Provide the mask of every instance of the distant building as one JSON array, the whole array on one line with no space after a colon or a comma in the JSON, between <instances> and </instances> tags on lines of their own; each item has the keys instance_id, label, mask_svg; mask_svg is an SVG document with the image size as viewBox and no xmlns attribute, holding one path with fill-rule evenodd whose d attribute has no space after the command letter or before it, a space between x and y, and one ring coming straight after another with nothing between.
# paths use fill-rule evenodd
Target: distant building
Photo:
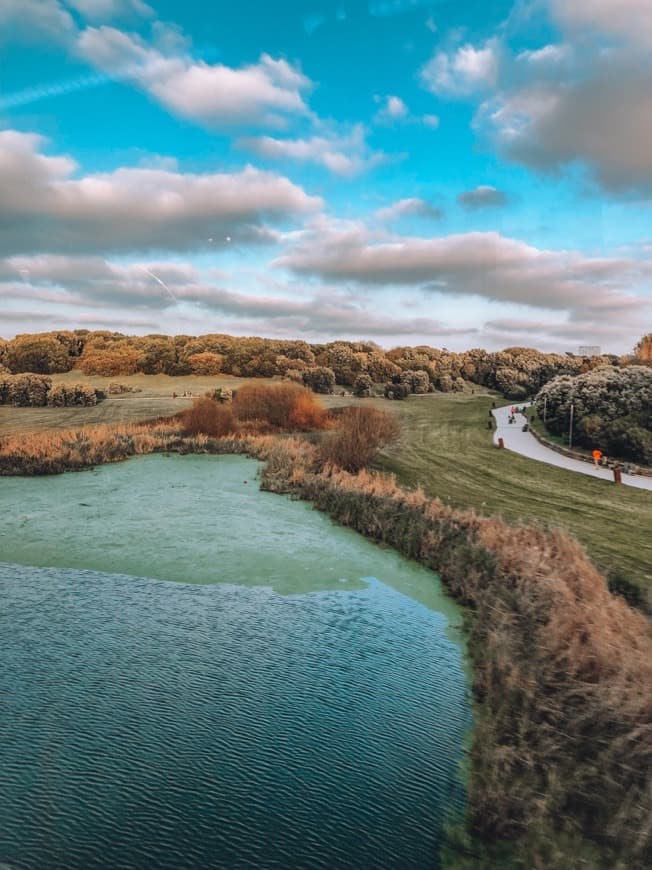
<instances>
[{"instance_id":1,"label":"distant building","mask_svg":"<svg viewBox=\"0 0 652 870\"><path fill-rule=\"evenodd\" d=\"M579 346L578 351L578 356L599 356L601 353L601 346Z\"/></svg>"}]
</instances>

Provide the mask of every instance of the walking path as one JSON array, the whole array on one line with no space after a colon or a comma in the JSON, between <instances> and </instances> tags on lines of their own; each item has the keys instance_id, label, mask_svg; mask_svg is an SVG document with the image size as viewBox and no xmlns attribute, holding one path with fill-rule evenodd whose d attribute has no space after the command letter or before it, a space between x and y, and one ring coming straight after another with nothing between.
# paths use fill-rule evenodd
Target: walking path
<instances>
[{"instance_id":1,"label":"walking path","mask_svg":"<svg viewBox=\"0 0 652 870\"><path fill-rule=\"evenodd\" d=\"M494 444L498 444L498 438L502 436L505 448L531 459L608 481L613 482L613 470L603 468L595 468L592 463L567 457L539 443L531 432L523 432L522 427L526 420L522 414L516 413L516 423L509 424L511 404L492 411L497 427L493 435ZM622 473L622 483L629 486L652 491L652 478L643 476Z\"/></svg>"}]
</instances>

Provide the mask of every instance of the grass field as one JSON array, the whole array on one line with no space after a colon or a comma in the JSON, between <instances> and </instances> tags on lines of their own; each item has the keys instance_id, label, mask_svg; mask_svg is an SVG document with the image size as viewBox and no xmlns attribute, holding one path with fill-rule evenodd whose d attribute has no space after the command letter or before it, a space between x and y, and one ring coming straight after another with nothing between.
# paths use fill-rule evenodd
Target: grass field
<instances>
[{"instance_id":1,"label":"grass field","mask_svg":"<svg viewBox=\"0 0 652 870\"><path fill-rule=\"evenodd\" d=\"M511 452L496 450L487 426L492 399L488 396L437 395L413 398L399 406L404 432L400 442L381 458L380 466L395 473L408 486L422 485L427 494L438 497L456 507L473 507L483 514L500 514L509 521L532 520L567 529L583 543L596 564L609 575L621 575L645 590L650 606L652 601L652 495L648 492L615 485L527 459Z\"/></svg>"},{"instance_id":2,"label":"grass field","mask_svg":"<svg viewBox=\"0 0 652 870\"><path fill-rule=\"evenodd\" d=\"M527 459L493 447L487 424L492 397L476 389L475 394L433 394L394 403L379 399L363 400L399 414L404 429L399 443L379 458L378 466L395 473L403 484L411 487L421 485L428 495L435 496L456 507L473 508L484 514L499 514L511 521L535 521L567 529L582 542L597 565L611 576L621 576L643 589L652 608L652 494L615 485ZM237 387L246 381L228 376L198 377L139 376L115 378L86 378L76 372L52 377L56 381L84 381L104 390L111 379L137 387L143 391L110 398L93 408L22 408L0 407L0 433L4 434L138 420L172 414L189 405L190 399L172 398L172 392L200 395L213 386ZM356 400L335 396L323 397L327 406L348 404Z\"/></svg>"}]
</instances>

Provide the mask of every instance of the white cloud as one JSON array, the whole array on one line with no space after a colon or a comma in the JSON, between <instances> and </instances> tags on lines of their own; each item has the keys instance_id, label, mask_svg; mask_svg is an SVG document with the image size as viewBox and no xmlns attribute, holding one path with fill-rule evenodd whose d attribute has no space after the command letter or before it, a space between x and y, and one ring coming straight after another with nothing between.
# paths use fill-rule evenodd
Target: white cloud
<instances>
[{"instance_id":1,"label":"white cloud","mask_svg":"<svg viewBox=\"0 0 652 870\"><path fill-rule=\"evenodd\" d=\"M536 169L553 170L577 161L587 165L604 187L611 189L652 188L652 65L649 61L627 51L603 53L587 60L576 75L526 82L514 90L505 89L481 106L476 122L477 128L488 132L506 156Z\"/></svg>"},{"instance_id":2,"label":"white cloud","mask_svg":"<svg viewBox=\"0 0 652 870\"><path fill-rule=\"evenodd\" d=\"M69 41L75 34L76 28L73 18L60 4L57 0L0 0L0 41L10 38L19 38L30 41L37 40L46 40L58 43Z\"/></svg>"},{"instance_id":3,"label":"white cloud","mask_svg":"<svg viewBox=\"0 0 652 870\"><path fill-rule=\"evenodd\" d=\"M492 39L485 42L482 47L476 48L469 43L449 52L439 51L420 69L420 78L423 86L434 94L464 96L483 90L489 89L495 85L499 69L498 48L496 40Z\"/></svg>"},{"instance_id":4,"label":"white cloud","mask_svg":"<svg viewBox=\"0 0 652 870\"><path fill-rule=\"evenodd\" d=\"M495 232L475 232L430 238L395 236L390 240L375 241L363 224L317 218L305 232L296 236L287 253L276 260L276 264L302 274L312 274L326 280L354 281L361 284L390 287L400 285L422 287L453 296L477 296L494 301L515 303L539 308L598 313L612 317L641 311L647 303L630 291L633 286L649 285L652 278L652 260L589 258L577 252L543 250Z\"/></svg>"},{"instance_id":5,"label":"white cloud","mask_svg":"<svg viewBox=\"0 0 652 870\"><path fill-rule=\"evenodd\" d=\"M13 131L0 131L0 223L3 227L0 244L5 253L32 252L86 252L157 249L186 250L208 247L208 238L214 238L214 245L226 244L227 235L237 241L264 241L273 238L265 222L279 220L322 207L322 200L307 195L302 189L284 177L247 167L236 173L190 174L163 168L124 167L111 172L72 177L77 167L68 156L45 156L39 149L44 144L40 137Z\"/></svg>"},{"instance_id":6,"label":"white cloud","mask_svg":"<svg viewBox=\"0 0 652 870\"><path fill-rule=\"evenodd\" d=\"M119 18L135 16L146 18L155 15L154 9L142 0L65 0L65 3L89 20L95 22L113 20Z\"/></svg>"},{"instance_id":7,"label":"white cloud","mask_svg":"<svg viewBox=\"0 0 652 870\"><path fill-rule=\"evenodd\" d=\"M407 106L403 100L399 97L394 95L387 95L384 99L384 103L375 115L375 120L380 123L390 123L407 119L409 115L409 111Z\"/></svg>"},{"instance_id":8,"label":"white cloud","mask_svg":"<svg viewBox=\"0 0 652 870\"><path fill-rule=\"evenodd\" d=\"M127 34L114 28L104 26L97 28L87 28L78 39L78 52L86 61L110 74L120 74L127 68L143 89L178 117L188 118L210 127L250 124L283 127L288 116L308 115L303 95L311 86L310 80L284 59L275 59L266 54L262 55L257 63L235 69L222 64L212 65L179 52L180 33L167 27L159 27L157 33L159 47L153 47L134 34Z\"/></svg>"},{"instance_id":9,"label":"white cloud","mask_svg":"<svg viewBox=\"0 0 652 870\"><path fill-rule=\"evenodd\" d=\"M652 47L652 5L649 0L569 0L549 0L552 13L561 25L578 36L595 36L596 33L624 39L636 44Z\"/></svg>"},{"instance_id":10,"label":"white cloud","mask_svg":"<svg viewBox=\"0 0 652 870\"><path fill-rule=\"evenodd\" d=\"M507 204L508 198L505 192L497 189L489 185L481 185L471 190L461 193L458 197L458 203L466 208L475 209L481 208L502 206Z\"/></svg>"},{"instance_id":11,"label":"white cloud","mask_svg":"<svg viewBox=\"0 0 652 870\"><path fill-rule=\"evenodd\" d=\"M375 213L375 217L378 221L388 223L396 221L402 218L411 216L424 217L432 219L440 219L443 215L442 210L419 198L405 198L394 203L390 206L379 209Z\"/></svg>"},{"instance_id":12,"label":"white cloud","mask_svg":"<svg viewBox=\"0 0 652 870\"><path fill-rule=\"evenodd\" d=\"M283 160L312 163L324 167L334 174L347 177L351 177L380 164L387 158L385 154L371 150L366 143L366 132L362 124L357 124L347 133L339 133L326 128L323 135L316 135L308 138L292 139L282 139L270 136L246 137L236 141L238 147L270 160Z\"/></svg>"}]
</instances>

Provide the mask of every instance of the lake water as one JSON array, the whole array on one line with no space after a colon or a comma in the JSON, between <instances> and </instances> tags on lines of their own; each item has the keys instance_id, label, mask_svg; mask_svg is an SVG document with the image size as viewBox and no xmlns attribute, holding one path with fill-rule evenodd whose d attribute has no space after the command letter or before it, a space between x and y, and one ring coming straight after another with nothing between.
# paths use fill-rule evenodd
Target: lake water
<instances>
[{"instance_id":1,"label":"lake water","mask_svg":"<svg viewBox=\"0 0 652 870\"><path fill-rule=\"evenodd\" d=\"M35 479L0 478L0 864L16 868L435 868L444 820L465 802L459 767L471 718L457 608L444 596L435 575L335 524L308 505L258 490L255 462L241 457L147 457L82 473Z\"/></svg>"}]
</instances>

